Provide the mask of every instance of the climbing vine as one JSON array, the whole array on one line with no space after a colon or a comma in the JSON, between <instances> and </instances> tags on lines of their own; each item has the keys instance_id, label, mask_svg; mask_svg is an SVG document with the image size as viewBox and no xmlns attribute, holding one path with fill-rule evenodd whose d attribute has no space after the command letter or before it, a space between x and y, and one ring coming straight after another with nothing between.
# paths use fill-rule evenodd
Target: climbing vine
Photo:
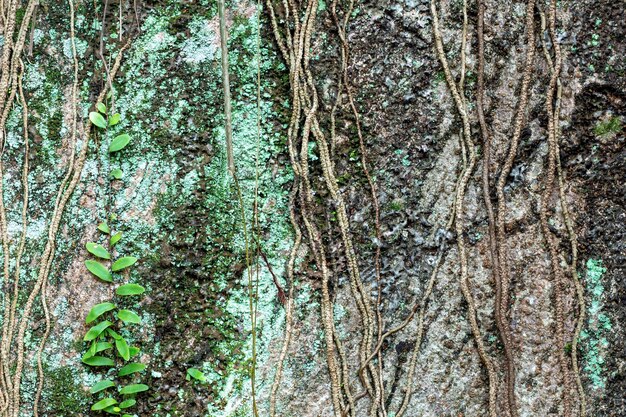
<instances>
[{"instance_id":1,"label":"climbing vine","mask_svg":"<svg viewBox=\"0 0 626 417\"><path fill-rule=\"evenodd\" d=\"M544 240L554 319L550 343L560 386L555 395L555 407L566 416L585 416L587 404L581 375L579 338L586 339L584 289L578 275L578 241L574 212L567 200L567 183L560 153L560 130L565 52L561 50L556 0L526 1L524 30L519 43L525 48L509 129L498 133L502 124L490 123L490 113L501 111L499 100L487 91L491 68L485 61L486 42L494 38L485 34L485 15L491 2L477 0L475 16L472 2L461 1L450 7L431 0L429 17L432 27L432 47L454 110L453 144L459 151L458 166L451 167L456 187L440 218L428 238L434 261L417 260L428 265L421 292L412 296L406 314L395 321L385 315L383 241L386 235L381 221L388 194L380 191L380 169L368 159L368 139L358 103L358 87L351 71L350 22L356 14L354 0L265 1L270 29L288 72L289 99L279 105L289 107L290 119L284 126L288 156L293 173L289 212L294 240L285 255L285 277L276 277L263 253L258 204L260 115L257 119L258 132L254 206L251 217L243 196L237 169L233 139L227 40L228 20L223 0L218 1L224 107L226 167L231 176L229 199L238 201L245 256L245 271L250 329L251 352L243 365L248 376L252 415L262 415L267 405L270 417L276 417L285 398L280 395L291 355L294 335L299 331L297 273L306 274L318 292L323 344L334 417L401 417L408 413L420 385L418 368L428 326L427 310L451 241L456 246L457 276L463 319L469 323L473 359L482 367L485 399L484 412L491 416L516 417L519 413L516 364L521 355L513 308L517 278L510 244L512 199L510 179L520 153L533 97L540 90L545 114L545 158L536 213L538 228ZM70 1L72 81L66 161L47 226L35 278L22 287L29 206L30 143L28 93L21 88L26 69L22 58L26 35L34 19L37 0L8 1L1 4L3 39L0 84L0 149L6 147L5 127L11 108L20 108L23 128L19 151L24 153L20 179L14 187L21 188L19 238L11 237L3 188L10 177L0 154L0 236L2 240L2 343L0 347L0 417L18 417L27 406L20 393L30 357L37 366L33 414L38 417L44 382L43 352L54 322L46 297L63 211L80 179L89 148L107 149L97 168L107 176L96 204L105 208L93 229L97 237L86 244L85 269L100 281L99 288L115 296L91 307L86 318L82 361L100 381L90 387L91 411L130 417L142 393L152 389L142 379L146 370L137 336L143 325L140 307L145 289L132 281L130 272L139 259L120 250L127 236L111 190L124 189L126 174L120 166L132 137L120 131L121 115L115 112L112 86L126 43L110 69L103 55L108 2L104 2L98 58L102 60L103 86L83 130L80 124L78 86L90 84L78 78L79 55L76 50L74 4ZM259 347L267 334L257 333L259 290L260 259L264 259L277 290L277 309L284 308L285 326L273 360L271 387L266 375L257 375ZM472 181L481 189L486 218L488 267L495 295L487 304L472 286L479 273L473 270L471 216ZM364 255L354 234L353 213L340 171L354 161L361 170L360 192L368 199L371 259ZM317 80L313 68L314 55L325 53L315 45L316 31L321 24L331 25L336 44L335 80ZM458 43L446 36L443 10L454 10L462 4ZM345 113L354 147L345 162L336 155L342 139L337 127ZM187 368L185 378L195 384L212 380L198 368ZM547 77L537 76L536 47L542 47ZM337 306L352 303L348 335ZM33 333L37 302L41 302L42 326ZM40 335L33 357L27 351L33 334ZM477 67L475 104L469 71ZM260 110L260 69L257 80L257 114ZM569 312L568 284L576 297ZM472 18L476 17L476 43L472 42ZM408 335L401 350L393 340ZM546 84L545 88L533 88L533 79ZM558 232L555 219L562 220L563 233ZM498 334L501 345L488 345L497 339L489 333ZM599 130L618 130L612 123ZM258 21L263 8L257 3ZM262 35L259 22L257 46ZM165 31L154 38L171 36ZM475 44L475 57L468 56ZM120 1L120 41L122 5Z\"/></svg>"},{"instance_id":2,"label":"climbing vine","mask_svg":"<svg viewBox=\"0 0 626 417\"><path fill-rule=\"evenodd\" d=\"M90 407L92 411L98 411L130 417L126 411L135 405L137 394L147 391L150 387L140 382L139 375L147 366L137 360L141 352L140 348L132 345L132 330L141 326L142 322L138 313L124 307L132 302L138 303L137 297L144 293L145 288L135 283L124 282L115 289L116 299L93 306L85 319L85 323L91 326L82 340L88 345L82 359L83 363L96 369L106 369L100 373L104 377L89 389L92 394L102 397ZM85 265L89 272L103 282L111 284L118 284L128 277L130 268L139 260L133 256L118 256L116 248L124 234L118 230L118 214L112 210L115 205L112 201L107 207L106 219L97 225L102 242L87 242L86 249L93 258L85 261ZM105 140L109 139L111 129L119 123L121 118L119 113L109 114L107 106L100 101L96 106L97 111L92 111L89 115L90 122L96 127ZM108 144L108 153L113 157L121 155L121 151L131 142L129 134L123 133L112 138ZM109 183L122 181L124 174L118 166L110 170ZM117 392L111 393L111 388L116 388Z\"/></svg>"}]
</instances>

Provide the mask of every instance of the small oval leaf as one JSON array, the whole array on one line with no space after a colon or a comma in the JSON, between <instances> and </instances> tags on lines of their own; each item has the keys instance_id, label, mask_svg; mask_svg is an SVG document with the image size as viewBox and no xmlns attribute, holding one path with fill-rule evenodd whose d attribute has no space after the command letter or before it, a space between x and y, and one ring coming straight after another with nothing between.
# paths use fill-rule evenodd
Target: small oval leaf
<instances>
[{"instance_id":1,"label":"small oval leaf","mask_svg":"<svg viewBox=\"0 0 626 417\"><path fill-rule=\"evenodd\" d=\"M91 408L91 410L96 411L104 410L105 409L113 405L117 404L117 401L113 398L106 398L102 400L101 400L94 404Z\"/></svg>"},{"instance_id":2,"label":"small oval leaf","mask_svg":"<svg viewBox=\"0 0 626 417\"><path fill-rule=\"evenodd\" d=\"M122 170L118 168L111 170L111 177L118 180L122 178L123 174Z\"/></svg>"},{"instance_id":3,"label":"small oval leaf","mask_svg":"<svg viewBox=\"0 0 626 417\"><path fill-rule=\"evenodd\" d=\"M132 384L126 386L120 390L120 394L123 395L135 394L136 393L147 391L150 388L146 385L144 384Z\"/></svg>"},{"instance_id":4,"label":"small oval leaf","mask_svg":"<svg viewBox=\"0 0 626 417\"><path fill-rule=\"evenodd\" d=\"M127 399L119 404L119 408L122 409L128 408L133 406L136 404L136 400L134 399Z\"/></svg>"},{"instance_id":5,"label":"small oval leaf","mask_svg":"<svg viewBox=\"0 0 626 417\"><path fill-rule=\"evenodd\" d=\"M129 346L124 338L119 338L121 339L116 339L115 342L116 348L120 356L127 362L130 358Z\"/></svg>"},{"instance_id":6,"label":"small oval leaf","mask_svg":"<svg viewBox=\"0 0 626 417\"><path fill-rule=\"evenodd\" d=\"M100 102L98 103L97 103L96 107L99 112L105 114L107 113L107 109L106 105L103 104L105 103Z\"/></svg>"},{"instance_id":7,"label":"small oval leaf","mask_svg":"<svg viewBox=\"0 0 626 417\"><path fill-rule=\"evenodd\" d=\"M205 382L206 380L206 376L199 370L195 368L189 368L187 371L187 379L188 381L190 376L191 377L201 382Z\"/></svg>"},{"instance_id":8,"label":"small oval leaf","mask_svg":"<svg viewBox=\"0 0 626 417\"><path fill-rule=\"evenodd\" d=\"M96 112L90 112L89 115L89 120L96 126L100 128L105 129L107 126L106 120L104 118L100 113Z\"/></svg>"},{"instance_id":9,"label":"small oval leaf","mask_svg":"<svg viewBox=\"0 0 626 417\"><path fill-rule=\"evenodd\" d=\"M105 357L97 356L93 356L82 360L82 362L88 365L93 366L106 366L111 367L115 365L113 360L109 358Z\"/></svg>"},{"instance_id":10,"label":"small oval leaf","mask_svg":"<svg viewBox=\"0 0 626 417\"><path fill-rule=\"evenodd\" d=\"M139 353L140 353L141 349L139 347L131 346L129 349L131 358L135 356Z\"/></svg>"},{"instance_id":11,"label":"small oval leaf","mask_svg":"<svg viewBox=\"0 0 626 417\"><path fill-rule=\"evenodd\" d=\"M113 324L112 323L111 321L106 320L90 328L89 330L86 334L84 338L84 341L90 341L95 339L106 329Z\"/></svg>"},{"instance_id":12,"label":"small oval leaf","mask_svg":"<svg viewBox=\"0 0 626 417\"><path fill-rule=\"evenodd\" d=\"M112 282L113 280L111 274L105 266L98 262L93 260L85 260L85 265L90 272L100 279L107 282Z\"/></svg>"},{"instance_id":13,"label":"small oval leaf","mask_svg":"<svg viewBox=\"0 0 626 417\"><path fill-rule=\"evenodd\" d=\"M116 293L117 295L126 296L139 295L145 292L145 288L137 284L125 284L117 288Z\"/></svg>"},{"instance_id":14,"label":"small oval leaf","mask_svg":"<svg viewBox=\"0 0 626 417\"><path fill-rule=\"evenodd\" d=\"M90 391L91 395L101 391L111 387L115 386L115 383L109 380L103 380L93 385L95 386L91 387Z\"/></svg>"},{"instance_id":15,"label":"small oval leaf","mask_svg":"<svg viewBox=\"0 0 626 417\"><path fill-rule=\"evenodd\" d=\"M98 230L106 234L108 234L110 233L110 229L107 223L105 222L103 222L98 225Z\"/></svg>"},{"instance_id":16,"label":"small oval leaf","mask_svg":"<svg viewBox=\"0 0 626 417\"><path fill-rule=\"evenodd\" d=\"M113 126L119 123L121 116L119 113L114 113L109 119L109 126Z\"/></svg>"},{"instance_id":17,"label":"small oval leaf","mask_svg":"<svg viewBox=\"0 0 626 417\"><path fill-rule=\"evenodd\" d=\"M107 332L113 339L118 340L122 338L123 337L116 332L110 328L109 329L108 327Z\"/></svg>"},{"instance_id":18,"label":"small oval leaf","mask_svg":"<svg viewBox=\"0 0 626 417\"><path fill-rule=\"evenodd\" d=\"M112 270L115 272L119 271L131 266L137 262L138 258L131 256L128 256L120 258L114 262L112 266Z\"/></svg>"},{"instance_id":19,"label":"small oval leaf","mask_svg":"<svg viewBox=\"0 0 626 417\"><path fill-rule=\"evenodd\" d=\"M100 342L96 343L95 340L92 344L92 345L88 351L82 356L82 360L84 361L84 360L89 358L95 356L95 354L100 352L111 348L112 344L108 342Z\"/></svg>"},{"instance_id":20,"label":"small oval leaf","mask_svg":"<svg viewBox=\"0 0 626 417\"><path fill-rule=\"evenodd\" d=\"M100 244L92 242L88 242L87 244L86 242L86 249L93 255L103 259L110 259L110 255L106 249Z\"/></svg>"},{"instance_id":21,"label":"small oval leaf","mask_svg":"<svg viewBox=\"0 0 626 417\"><path fill-rule=\"evenodd\" d=\"M141 323L141 319L135 312L128 310L120 310L117 315L119 319L128 324L128 323L139 324Z\"/></svg>"},{"instance_id":22,"label":"small oval leaf","mask_svg":"<svg viewBox=\"0 0 626 417\"><path fill-rule=\"evenodd\" d=\"M93 356L97 353L97 342L94 340L91 345L88 351L83 355L83 359Z\"/></svg>"},{"instance_id":23,"label":"small oval leaf","mask_svg":"<svg viewBox=\"0 0 626 417\"><path fill-rule=\"evenodd\" d=\"M121 134L113 139L109 147L109 152L111 153L119 151L127 146L131 139L129 135L127 134Z\"/></svg>"},{"instance_id":24,"label":"small oval leaf","mask_svg":"<svg viewBox=\"0 0 626 417\"><path fill-rule=\"evenodd\" d=\"M103 314L116 308L115 304L107 302L101 303L96 305L91 309L86 318L87 325Z\"/></svg>"},{"instance_id":25,"label":"small oval leaf","mask_svg":"<svg viewBox=\"0 0 626 417\"><path fill-rule=\"evenodd\" d=\"M110 245L113 246L118 243L122 236L122 232L118 232L112 236L110 240Z\"/></svg>"},{"instance_id":26,"label":"small oval leaf","mask_svg":"<svg viewBox=\"0 0 626 417\"><path fill-rule=\"evenodd\" d=\"M129 363L121 368L118 374L119 377L130 375L130 374L143 371L146 367L146 365L141 363Z\"/></svg>"}]
</instances>

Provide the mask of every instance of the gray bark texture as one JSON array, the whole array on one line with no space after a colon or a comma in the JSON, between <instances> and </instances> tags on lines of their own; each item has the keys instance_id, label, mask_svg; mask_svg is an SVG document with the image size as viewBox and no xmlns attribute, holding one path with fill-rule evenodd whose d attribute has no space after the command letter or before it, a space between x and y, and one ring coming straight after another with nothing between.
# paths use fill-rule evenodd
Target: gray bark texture
<instances>
[{"instance_id":1,"label":"gray bark texture","mask_svg":"<svg viewBox=\"0 0 626 417\"><path fill-rule=\"evenodd\" d=\"M218 0L0 0L0 250L1 276L0 417L138 416L277 417L463 417L626 416L626 71L626 8L623 1L559 0L228 0L218 14Z\"/></svg>"}]
</instances>

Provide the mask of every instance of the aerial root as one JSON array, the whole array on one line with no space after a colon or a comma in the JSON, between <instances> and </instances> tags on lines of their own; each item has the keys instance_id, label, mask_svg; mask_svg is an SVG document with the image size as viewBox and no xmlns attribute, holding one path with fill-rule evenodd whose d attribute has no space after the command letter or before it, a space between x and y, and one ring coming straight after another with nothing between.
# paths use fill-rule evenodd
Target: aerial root
<instances>
[{"instance_id":1,"label":"aerial root","mask_svg":"<svg viewBox=\"0 0 626 417\"><path fill-rule=\"evenodd\" d=\"M467 168L464 170L457 188L455 199L455 231L457 235L457 244L459 255L461 274L460 281L461 289L468 306L468 317L477 348L479 356L487 372L489 391L489 416L497 417L496 402L496 386L497 380L495 370L491 361L486 352L478 324L475 303L470 288L468 269L468 262L463 232L465 192L476 162L476 154L471 136L470 124L465 99L461 96L460 89L455 82L451 73L444 50L435 0L431 0L431 12L433 19L433 31L437 56L443 68L447 83L452 95L463 125L463 139L468 152L468 159Z\"/></svg>"},{"instance_id":2,"label":"aerial root","mask_svg":"<svg viewBox=\"0 0 626 417\"><path fill-rule=\"evenodd\" d=\"M575 230L565 194L565 183L561 165L559 146L560 130L559 126L562 89L560 74L562 55L556 34L556 5L552 0L549 9L549 35L554 52L554 61L552 60L544 34L546 29L546 20L544 12L539 8L541 20L542 46L545 58L551 74L549 90L546 97L546 111L548 115L548 137L549 143L548 170L552 169L552 175L556 169L556 178L563 218L567 230L572 260L569 266L576 292L578 307L578 314L571 343L570 361L579 399L579 416L586 416L586 399L581 380L577 354L577 345L584 322L585 310L584 291L577 272L578 255L577 240L577 234ZM565 358L565 345L564 324L557 324L557 346L564 387L564 396L563 400L565 415L572 415L569 394L571 379L567 362ZM555 280L562 280L555 284L555 290L557 321L559 317L564 321L561 298L565 279L561 274L555 274ZM542 207L547 213L547 199L551 190L547 188L552 184L547 181L542 200ZM558 245L554 242L555 250L550 243L550 253L551 259L558 255ZM554 239L551 232L543 227L544 233L548 239Z\"/></svg>"},{"instance_id":3,"label":"aerial root","mask_svg":"<svg viewBox=\"0 0 626 417\"><path fill-rule=\"evenodd\" d=\"M500 249L500 243L496 235L496 229L494 211L490 195L490 160L492 145L491 136L484 115L484 92L485 88L484 75L485 60L484 55L484 26L485 4L484 0L478 0L478 19L477 26L478 60L477 101L477 113L483 141L482 184L483 199L487 213L488 221L489 254L496 295L494 309L495 320L499 335L503 345L505 356L504 360L505 376L505 382L507 395L504 402L505 412L512 417L517 417L517 410L515 394L515 370L511 342L511 338L506 311L502 308L507 302L503 300L502 285L502 279L500 272L498 253Z\"/></svg>"},{"instance_id":4,"label":"aerial root","mask_svg":"<svg viewBox=\"0 0 626 417\"><path fill-rule=\"evenodd\" d=\"M304 9L290 1L283 1L285 24L283 28L279 27L272 2L268 0L267 4L275 38L289 68L292 99L292 116L288 131L288 144L291 161L297 181L297 191L301 217L305 226L317 264L322 276L322 319L324 330L334 412L336 416L355 413L355 399L351 392L341 339L337 338L333 316L333 304L329 293L330 275L323 242L312 216L312 186L309 171L308 144L312 135L317 142L324 181L332 199L336 204L338 221L348 266L350 288L359 312L364 333L359 348L360 364L364 363L375 339L376 323L370 299L361 281L344 201L338 188L328 142L320 129L317 117L318 98L309 67L311 38L316 21L317 0L308 0ZM382 395L381 379L377 367L370 363L366 365L367 373L361 381L372 400L370 415L375 416L380 406ZM342 60L341 90L350 91L344 80L347 69L347 45L342 43L342 50L346 60ZM340 25L343 35L348 15Z\"/></svg>"}]
</instances>

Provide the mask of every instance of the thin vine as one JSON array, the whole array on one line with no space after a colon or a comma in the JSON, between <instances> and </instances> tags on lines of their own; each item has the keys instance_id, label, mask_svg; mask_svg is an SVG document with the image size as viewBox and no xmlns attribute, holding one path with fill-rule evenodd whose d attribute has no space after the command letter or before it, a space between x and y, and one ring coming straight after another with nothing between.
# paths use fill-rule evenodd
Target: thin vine
<instances>
[{"instance_id":1,"label":"thin vine","mask_svg":"<svg viewBox=\"0 0 626 417\"><path fill-rule=\"evenodd\" d=\"M257 337L256 318L258 295L257 285L254 281L251 256L251 240L249 236L247 220L242 191L238 177L234 158L231 101L227 40L228 32L226 25L225 8L224 0L217 0L220 29L221 62L224 103L225 132L228 169L232 177L240 210L241 227L243 232L245 249L246 271L248 278L248 294L250 321L251 321L252 355L249 371L251 388L252 411L254 416L258 417L258 408L256 394ZM257 130L261 127L257 120ZM256 192L255 194L255 213L256 211ZM258 97L258 86L257 88L257 99Z\"/></svg>"}]
</instances>

